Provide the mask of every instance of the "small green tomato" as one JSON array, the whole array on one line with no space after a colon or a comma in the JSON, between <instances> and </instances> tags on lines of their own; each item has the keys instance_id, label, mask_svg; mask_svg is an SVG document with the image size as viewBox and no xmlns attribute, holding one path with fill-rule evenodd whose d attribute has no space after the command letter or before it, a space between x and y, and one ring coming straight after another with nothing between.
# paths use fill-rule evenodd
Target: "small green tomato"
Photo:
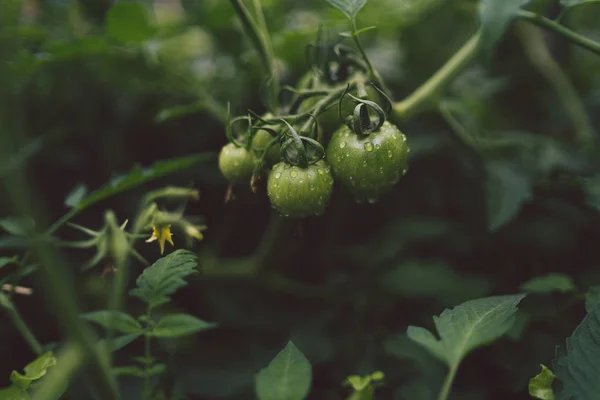
<instances>
[{"instance_id":1,"label":"small green tomato","mask_svg":"<svg viewBox=\"0 0 600 400\"><path fill-rule=\"evenodd\" d=\"M284 216L301 217L323 214L327 206L332 192L333 182L329 167L325 161L321 160L305 168L290 165L285 162L281 162L275 165L268 177L267 188L269 198L273 206Z\"/></svg>"},{"instance_id":2,"label":"small green tomato","mask_svg":"<svg viewBox=\"0 0 600 400\"><path fill-rule=\"evenodd\" d=\"M327 161L331 166L333 176L350 190L359 202L366 200L373 202L398 182L407 169L407 162L409 149L405 137L394 124L385 121L379 129L361 138L346 126L341 127L333 136L327 148L326 157Z\"/></svg>"},{"instance_id":3,"label":"small green tomato","mask_svg":"<svg viewBox=\"0 0 600 400\"><path fill-rule=\"evenodd\" d=\"M219 168L226 179L232 184L243 183L249 181L252 175L255 164L254 157L251 152L242 147L238 147L232 143L229 143L222 148L219 157Z\"/></svg>"}]
</instances>

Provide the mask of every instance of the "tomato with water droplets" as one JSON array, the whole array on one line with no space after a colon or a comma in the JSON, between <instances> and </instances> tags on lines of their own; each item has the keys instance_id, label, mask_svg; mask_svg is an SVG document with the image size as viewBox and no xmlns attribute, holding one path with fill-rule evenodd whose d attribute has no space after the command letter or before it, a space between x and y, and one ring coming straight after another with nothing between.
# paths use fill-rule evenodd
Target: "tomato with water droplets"
<instances>
[{"instance_id":1,"label":"tomato with water droplets","mask_svg":"<svg viewBox=\"0 0 600 400\"><path fill-rule=\"evenodd\" d=\"M285 162L281 162L275 165L269 175L267 185L268 195L272 205L284 216L297 217L303 217L323 214L328 204L332 192L333 180L329 167L325 161L321 160L305 168L290 165Z\"/></svg>"},{"instance_id":2,"label":"tomato with water droplets","mask_svg":"<svg viewBox=\"0 0 600 400\"><path fill-rule=\"evenodd\" d=\"M406 171L409 148L407 144L405 135L394 125L386 120L379 129L365 136L359 136L345 125L335 132L327 147L326 158L331 167L333 176L353 193L357 200L361 202L366 200L372 202L395 185Z\"/></svg>"},{"instance_id":3,"label":"tomato with water droplets","mask_svg":"<svg viewBox=\"0 0 600 400\"><path fill-rule=\"evenodd\" d=\"M255 159L251 152L249 152L245 147L237 147L234 143L229 143L223 147L219 155L219 166L220 170L226 179L232 184L249 182L253 172L255 164Z\"/></svg>"}]
</instances>

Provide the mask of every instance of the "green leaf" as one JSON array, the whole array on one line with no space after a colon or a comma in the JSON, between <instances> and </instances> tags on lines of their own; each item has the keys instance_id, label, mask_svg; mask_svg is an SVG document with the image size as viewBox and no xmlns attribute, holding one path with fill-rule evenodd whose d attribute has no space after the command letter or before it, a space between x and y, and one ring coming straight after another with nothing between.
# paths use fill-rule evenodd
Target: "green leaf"
<instances>
[{"instance_id":1,"label":"green leaf","mask_svg":"<svg viewBox=\"0 0 600 400\"><path fill-rule=\"evenodd\" d=\"M217 323L209 323L187 314L172 314L161 317L155 327L151 330L150 335L156 337L176 337L190 335L198 332L216 327Z\"/></svg>"},{"instance_id":2,"label":"green leaf","mask_svg":"<svg viewBox=\"0 0 600 400\"><path fill-rule=\"evenodd\" d=\"M154 30L151 24L146 7L142 4L134 2L118 2L109 11L106 16L105 29L108 36L124 44L133 44L140 43L150 38Z\"/></svg>"},{"instance_id":3,"label":"green leaf","mask_svg":"<svg viewBox=\"0 0 600 400\"><path fill-rule=\"evenodd\" d=\"M197 262L197 256L192 252L187 250L179 249L168 255L161 258L151 266L145 269L141 275L137 278L136 283L138 287L130 291L130 295L137 297L147 303L151 307L155 307L170 301L169 295L173 293L179 288L188 285L184 278L196 272Z\"/></svg>"},{"instance_id":4,"label":"green leaf","mask_svg":"<svg viewBox=\"0 0 600 400\"><path fill-rule=\"evenodd\" d=\"M21 374L18 372L13 370L10 377L11 382L23 390L27 389L33 381L39 379L45 375L48 368L56 365L57 361L52 352L47 352L25 366L24 369L25 374Z\"/></svg>"},{"instance_id":5,"label":"green leaf","mask_svg":"<svg viewBox=\"0 0 600 400\"><path fill-rule=\"evenodd\" d=\"M585 298L585 306L587 313L591 312L600 299L600 285L596 285L591 287L590 287L587 292Z\"/></svg>"},{"instance_id":6,"label":"green leaf","mask_svg":"<svg viewBox=\"0 0 600 400\"><path fill-rule=\"evenodd\" d=\"M10 258L8 257L0 257L0 268L2 268L8 265L13 264L18 264L18 256L14 256Z\"/></svg>"},{"instance_id":7,"label":"green leaf","mask_svg":"<svg viewBox=\"0 0 600 400\"><path fill-rule=\"evenodd\" d=\"M554 373L544 365L540 365L542 370L539 374L534 377L530 379L528 387L530 395L535 398L543 400L554 400L554 395L552 387L552 384L555 378Z\"/></svg>"},{"instance_id":8,"label":"green leaf","mask_svg":"<svg viewBox=\"0 0 600 400\"><path fill-rule=\"evenodd\" d=\"M600 391L600 345L600 302L595 305L566 341L566 346L560 346L556 352L556 357L553 363L553 370L561 385L556 394L556 400L591 399L597 399Z\"/></svg>"},{"instance_id":9,"label":"green leaf","mask_svg":"<svg viewBox=\"0 0 600 400\"><path fill-rule=\"evenodd\" d=\"M482 0L480 7L481 31L481 35L482 47L487 50L495 45L502 37L508 26L517 15L519 10L531 0Z\"/></svg>"},{"instance_id":10,"label":"green leaf","mask_svg":"<svg viewBox=\"0 0 600 400\"><path fill-rule=\"evenodd\" d=\"M0 228L9 233L15 236L26 237L31 234L35 227L35 223L33 219L24 217L8 217L0 219Z\"/></svg>"},{"instance_id":11,"label":"green leaf","mask_svg":"<svg viewBox=\"0 0 600 400\"><path fill-rule=\"evenodd\" d=\"M64 201L65 205L72 208L76 208L86 195L87 193L87 189L86 185L82 184L78 184L78 185L74 187L72 191L67 195Z\"/></svg>"},{"instance_id":12,"label":"green leaf","mask_svg":"<svg viewBox=\"0 0 600 400\"><path fill-rule=\"evenodd\" d=\"M109 181L106 185L90 194L81 200L77 205L77 209L81 210L107 198L150 181L178 171L186 169L200 162L204 162L210 159L212 155L208 153L201 153L196 155L171 159L163 161L158 161L148 168L143 168L138 165L133 168L130 172L124 175L115 177ZM118 3L122 5L127 3Z\"/></svg>"},{"instance_id":13,"label":"green leaf","mask_svg":"<svg viewBox=\"0 0 600 400\"><path fill-rule=\"evenodd\" d=\"M82 314L80 318L96 323L106 329L109 329L111 324L114 330L120 333L138 333L143 331L143 328L139 322L131 316L122 312L116 311L103 310Z\"/></svg>"},{"instance_id":14,"label":"green leaf","mask_svg":"<svg viewBox=\"0 0 600 400\"><path fill-rule=\"evenodd\" d=\"M299 349L290 341L282 351L272 360L268 366L260 371L256 377L256 384L255 389L259 400L301 400L306 398L310 389L312 380L312 368L309 362Z\"/></svg>"},{"instance_id":15,"label":"green leaf","mask_svg":"<svg viewBox=\"0 0 600 400\"><path fill-rule=\"evenodd\" d=\"M354 21L359 11L364 7L368 0L324 0L328 3L333 7L344 13L349 20Z\"/></svg>"},{"instance_id":16,"label":"green leaf","mask_svg":"<svg viewBox=\"0 0 600 400\"><path fill-rule=\"evenodd\" d=\"M121 336L110 339L103 339L97 342L96 346L98 347L99 351L104 352L113 352L122 348L129 344L142 335L142 332L138 333L134 333Z\"/></svg>"},{"instance_id":17,"label":"green leaf","mask_svg":"<svg viewBox=\"0 0 600 400\"><path fill-rule=\"evenodd\" d=\"M525 202L532 199L533 195L530 182L527 176L508 163L496 161L487 161L486 166L487 179L486 182L486 198L488 221L490 231L495 231L512 220L518 213Z\"/></svg>"},{"instance_id":18,"label":"green leaf","mask_svg":"<svg viewBox=\"0 0 600 400\"><path fill-rule=\"evenodd\" d=\"M30 400L31 398L29 394L21 389L17 385L13 385L6 388L0 389L0 400Z\"/></svg>"},{"instance_id":19,"label":"green leaf","mask_svg":"<svg viewBox=\"0 0 600 400\"><path fill-rule=\"evenodd\" d=\"M446 363L451 367L456 367L467 354L478 347L488 344L505 334L515 321L516 306L524 298L526 294L495 296L467 301L451 310L446 308L439 316L433 316L435 327L440 337L439 341L429 330L421 327L409 326L406 333L410 338L423 346L432 354Z\"/></svg>"},{"instance_id":20,"label":"green leaf","mask_svg":"<svg viewBox=\"0 0 600 400\"><path fill-rule=\"evenodd\" d=\"M543 276L533 278L521 285L521 290L534 293L545 293L558 292L567 293L575 290L576 288L571 277L565 274L557 273L553 273Z\"/></svg>"}]
</instances>

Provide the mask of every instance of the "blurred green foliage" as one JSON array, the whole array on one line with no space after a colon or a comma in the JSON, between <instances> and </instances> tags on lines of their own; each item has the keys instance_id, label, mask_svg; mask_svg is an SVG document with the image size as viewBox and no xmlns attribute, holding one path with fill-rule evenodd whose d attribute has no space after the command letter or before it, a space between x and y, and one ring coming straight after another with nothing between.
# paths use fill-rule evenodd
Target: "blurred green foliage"
<instances>
[{"instance_id":1,"label":"blurred green foliage","mask_svg":"<svg viewBox=\"0 0 600 400\"><path fill-rule=\"evenodd\" d=\"M587 300L590 312L599 295L600 185L596 152L584 152L561 96L529 57L518 30L509 28L489 54L478 59L453 82L444 98L444 113L429 112L400 125L411 147L409 172L394 189L375 204L356 204L345 189L336 190L324 216L299 220L282 220L271 210L264 190L238 189L236 201L223 204L227 185L212 157L193 164L187 156L216 152L227 142L223 123L227 101L237 113L265 111L262 66L229 3L223 0L129 1L88 0L1 0L0 13L0 176L9 180L19 168L27 172L27 181L16 183L34 189L36 203L53 222L84 198L73 188L99 188L98 201L73 220L84 226L101 226L105 208L114 210L121 220L135 216L137 200L149 189L170 185L192 185L200 190L200 202L187 206L191 213L204 215L208 231L197 249L201 273L189 277L189 284L174 295L165 312L195 315L218 323L218 327L180 340L158 340L154 351L168 367L161 381L165 388L193 399L245 400L254 397L255 376L292 340L312 365L311 400L345 399L351 391L343 385L347 376L384 371L385 379L375 392L378 399L434 399L446 373L443 365L405 335L408 324L434 328L430 317L470 299L517 292L526 281L531 293L520 305L515 324L507 337L470 355L460 366L453 392L456 399L527 399L529 379L538 373L540 363L551 365L556 344L562 344L585 315L585 291L594 288ZM479 2L472 0L385 0L368 2L357 18L360 27L378 27L360 35L367 53L398 101L409 94L442 65L478 28ZM262 4L284 83L293 85L306 70L305 48L322 24L334 33L348 29L343 15L320 0L262 0ZM600 126L600 57L546 32L543 41L574 87L595 134ZM34 288L33 295L11 298L41 343L60 343L65 337L35 266L29 266L18 285ZM70 284L81 310L94 311L105 308L112 278L101 276L101 270L79 271L90 255L83 251L65 250L73 276ZM11 372L35 358L7 316L0 314L0 387L9 386ZM544 14L589 37L600 40L599 3L582 4L563 14L558 1L534 1ZM0 280L19 267L11 258L21 253L26 242L3 224L0 247ZM118 376L122 398L137 399L143 382L129 376ZM129 171L148 178L148 183L122 192L117 177ZM0 218L14 214L12 191L0 187ZM115 354L115 365L143 353L142 344L132 343ZM171 175L168 162L146 170L138 166L175 158L190 166ZM85 383L76 379L68 395L73 399L88 399ZM143 244L136 249L149 261L159 258L157 247ZM133 264L127 288L133 287L143 265ZM130 302L126 311L135 315L146 312L140 302ZM55 234L66 241L82 238L66 228ZM183 236L174 236L176 246L183 246ZM535 284L531 278L552 276Z\"/></svg>"}]
</instances>

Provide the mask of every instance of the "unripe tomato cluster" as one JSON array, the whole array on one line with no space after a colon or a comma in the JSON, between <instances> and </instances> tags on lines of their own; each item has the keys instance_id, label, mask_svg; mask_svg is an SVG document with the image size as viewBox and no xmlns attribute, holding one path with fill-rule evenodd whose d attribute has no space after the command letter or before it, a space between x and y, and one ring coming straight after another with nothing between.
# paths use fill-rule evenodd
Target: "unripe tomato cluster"
<instances>
[{"instance_id":1,"label":"unripe tomato cluster","mask_svg":"<svg viewBox=\"0 0 600 400\"><path fill-rule=\"evenodd\" d=\"M319 125L323 130L322 143L312 141L321 149L321 153L309 151L303 142L311 140L298 135L293 127L276 122L278 118L269 113L262 116L246 138L246 142L225 144L219 156L219 166L224 176L231 184L248 183L257 171L265 171L268 176L266 188L271 205L282 215L292 217L303 217L323 214L329 202L335 181L345 186L358 202L374 202L382 195L393 187L407 171L408 147L406 137L396 126L382 118L384 113L377 103L381 104L381 100L376 91L369 90L369 106L379 110L380 120L376 125L367 114L362 116L360 126L371 126L365 131L359 127L356 133L350 120L360 114L355 108L362 100L356 98L350 99L342 96L342 114L349 118L347 124L342 124L337 103L316 115ZM300 106L299 111L312 110L317 102L314 97L308 97ZM294 143L292 152L286 151ZM294 120L298 129L300 125ZM303 153L303 158L297 155ZM287 133L288 128L292 134Z\"/></svg>"}]
</instances>

